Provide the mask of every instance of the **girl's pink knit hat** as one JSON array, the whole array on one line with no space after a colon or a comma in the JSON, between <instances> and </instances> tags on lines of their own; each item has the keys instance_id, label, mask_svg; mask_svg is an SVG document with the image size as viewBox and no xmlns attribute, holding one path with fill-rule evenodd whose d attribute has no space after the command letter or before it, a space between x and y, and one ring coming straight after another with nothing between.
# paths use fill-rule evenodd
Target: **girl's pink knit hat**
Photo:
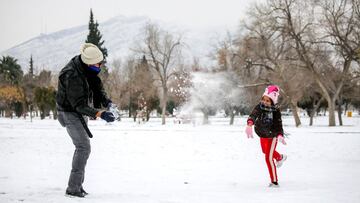
<instances>
[{"instance_id":1,"label":"girl's pink knit hat","mask_svg":"<svg viewBox=\"0 0 360 203\"><path fill-rule=\"evenodd\" d=\"M278 103L278 99L280 92L280 88L278 86L274 85L270 85L265 89L265 93L264 91L263 96L267 96L268 97L272 100L274 105L276 105Z\"/></svg>"}]
</instances>

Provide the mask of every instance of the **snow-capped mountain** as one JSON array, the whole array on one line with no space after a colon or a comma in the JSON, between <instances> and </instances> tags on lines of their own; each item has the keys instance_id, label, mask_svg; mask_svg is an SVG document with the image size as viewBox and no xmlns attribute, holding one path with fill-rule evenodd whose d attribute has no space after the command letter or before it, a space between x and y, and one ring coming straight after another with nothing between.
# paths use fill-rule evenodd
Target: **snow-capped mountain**
<instances>
[{"instance_id":1,"label":"snow-capped mountain","mask_svg":"<svg viewBox=\"0 0 360 203\"><path fill-rule=\"evenodd\" d=\"M85 25L63 30L49 34L42 34L36 37L7 50L2 52L0 55L9 55L15 57L26 73L29 68L29 64L30 56L33 55L34 65L37 70L47 69L56 73L68 62L70 58L79 53L80 46L86 39L88 32L88 25ZM131 50L138 41L142 40L145 26L148 21L155 22L146 16L138 16L132 17L118 16L99 24L99 29L102 34L105 41L105 46L108 50L108 60L111 64L112 60L120 58L123 59L128 55L132 54ZM216 44L227 31L225 27L192 28L189 26L179 25L172 23L167 23L159 21L155 21L161 28L174 33L183 33L186 45L185 50L186 55L191 62L191 57L198 57L202 61L210 60L206 57L213 51L213 45Z\"/></svg>"}]
</instances>

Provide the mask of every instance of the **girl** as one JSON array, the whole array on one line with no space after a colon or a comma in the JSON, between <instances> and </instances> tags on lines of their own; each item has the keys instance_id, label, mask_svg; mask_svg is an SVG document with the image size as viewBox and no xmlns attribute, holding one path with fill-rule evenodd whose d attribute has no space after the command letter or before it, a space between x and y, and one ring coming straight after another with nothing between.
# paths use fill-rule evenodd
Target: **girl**
<instances>
[{"instance_id":1,"label":"girl","mask_svg":"<svg viewBox=\"0 0 360 203\"><path fill-rule=\"evenodd\" d=\"M286 145L283 135L283 130L282 126L281 113L277 105L280 90L278 86L274 85L269 85L265 90L261 99L261 101L252 111L247 120L247 126L245 131L248 138L253 138L252 126L255 125L255 130L256 134L260 137L260 140L262 151L265 155L265 158L269 173L271 181L268 187L279 187L278 183L276 167L280 167L286 159L288 157L284 154L279 154L275 149L278 141L285 145ZM275 168L274 158L276 161L276 166Z\"/></svg>"}]
</instances>

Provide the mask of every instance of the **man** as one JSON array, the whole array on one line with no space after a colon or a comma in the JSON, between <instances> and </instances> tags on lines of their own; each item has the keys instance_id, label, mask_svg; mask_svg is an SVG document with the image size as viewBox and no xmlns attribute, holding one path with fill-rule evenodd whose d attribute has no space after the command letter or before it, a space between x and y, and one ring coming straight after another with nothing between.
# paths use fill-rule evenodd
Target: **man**
<instances>
[{"instance_id":1,"label":"man","mask_svg":"<svg viewBox=\"0 0 360 203\"><path fill-rule=\"evenodd\" d=\"M94 118L99 117L108 122L112 122L116 119L110 111L99 111L89 105L91 98L95 108L107 107L111 106L111 100L107 97L100 79L97 75L101 70L101 64L104 58L102 53L97 46L90 43L85 43L80 50L81 54L74 57L70 61L61 71L59 75L58 90L56 97L58 112L58 119L61 125L65 127L72 140L75 147L72 163L72 168L66 191L66 195L79 197L83 197L88 194L83 188L82 184L84 180L85 167L91 150L89 137L93 137L87 126L87 116Z\"/></svg>"}]
</instances>

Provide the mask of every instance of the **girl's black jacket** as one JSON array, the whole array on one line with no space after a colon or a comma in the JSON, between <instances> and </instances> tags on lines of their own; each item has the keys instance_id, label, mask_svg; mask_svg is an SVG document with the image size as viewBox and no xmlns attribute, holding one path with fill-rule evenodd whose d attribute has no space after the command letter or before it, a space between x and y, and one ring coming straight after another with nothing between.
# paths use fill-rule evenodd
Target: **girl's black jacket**
<instances>
[{"instance_id":1,"label":"girl's black jacket","mask_svg":"<svg viewBox=\"0 0 360 203\"><path fill-rule=\"evenodd\" d=\"M255 126L255 130L256 134L260 137L267 138L271 138L276 137L279 135L283 135L283 131L281 115L279 108L271 107L266 107L261 103L259 103L259 104L255 106L248 118L247 123L252 122Z\"/></svg>"}]
</instances>

